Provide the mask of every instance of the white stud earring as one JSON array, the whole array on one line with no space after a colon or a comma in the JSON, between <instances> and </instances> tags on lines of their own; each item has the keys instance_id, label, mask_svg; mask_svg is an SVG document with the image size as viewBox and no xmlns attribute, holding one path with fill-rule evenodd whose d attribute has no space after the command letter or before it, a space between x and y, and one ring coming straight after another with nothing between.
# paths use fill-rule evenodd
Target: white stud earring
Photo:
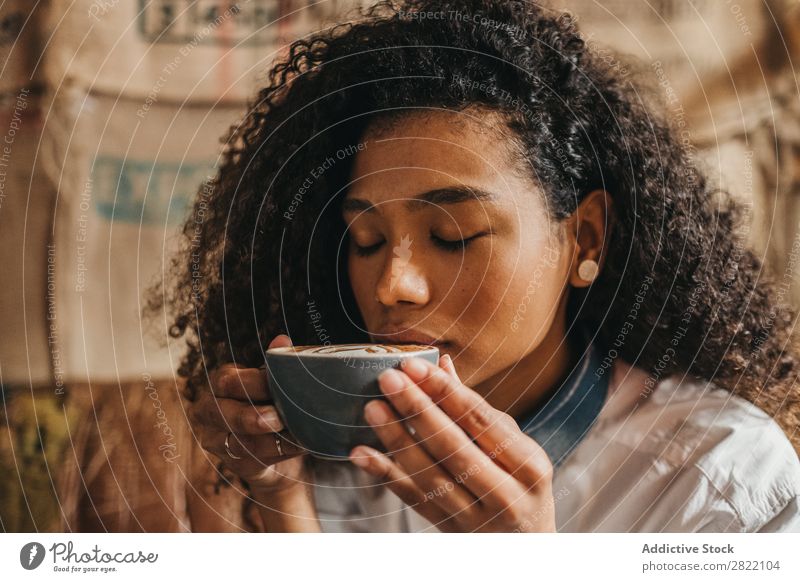
<instances>
[{"instance_id":1,"label":"white stud earring","mask_svg":"<svg viewBox=\"0 0 800 582\"><path fill-rule=\"evenodd\" d=\"M590 259L588 259L581 262L578 269L578 273L579 277L585 281L590 282L595 280L599 272L599 266L597 262Z\"/></svg>"}]
</instances>

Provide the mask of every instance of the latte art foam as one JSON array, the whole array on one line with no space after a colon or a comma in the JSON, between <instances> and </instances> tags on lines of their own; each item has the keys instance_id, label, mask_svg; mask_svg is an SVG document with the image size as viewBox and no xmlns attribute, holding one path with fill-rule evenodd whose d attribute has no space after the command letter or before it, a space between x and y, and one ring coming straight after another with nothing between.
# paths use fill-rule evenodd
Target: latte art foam
<instances>
[{"instance_id":1,"label":"latte art foam","mask_svg":"<svg viewBox=\"0 0 800 582\"><path fill-rule=\"evenodd\" d=\"M438 348L429 345L413 344L339 344L337 345L320 345L292 346L270 350L270 353L282 353L286 354L297 353L308 355L346 357L353 357L388 354L400 354L434 350Z\"/></svg>"}]
</instances>

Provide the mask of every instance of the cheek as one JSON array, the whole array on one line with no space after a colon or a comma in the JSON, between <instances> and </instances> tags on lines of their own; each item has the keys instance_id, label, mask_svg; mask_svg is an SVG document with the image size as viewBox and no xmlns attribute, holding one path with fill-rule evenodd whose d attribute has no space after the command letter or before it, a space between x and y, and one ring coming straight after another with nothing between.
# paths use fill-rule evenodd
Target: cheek
<instances>
[{"instance_id":1,"label":"cheek","mask_svg":"<svg viewBox=\"0 0 800 582\"><path fill-rule=\"evenodd\" d=\"M550 253L544 252L531 259L530 266L516 277L509 289L507 307L509 311L506 313L508 325L511 335L522 341L520 343L539 342L547 331L557 312L557 307L567 279L567 270L562 264L561 258L557 251Z\"/></svg>"},{"instance_id":2,"label":"cheek","mask_svg":"<svg viewBox=\"0 0 800 582\"><path fill-rule=\"evenodd\" d=\"M475 276L462 272L459 288L464 290L464 296L454 300L449 306L457 309L447 309L457 319L463 351L459 355L459 371L473 383L478 383L515 364L539 345L546 336L554 322L561 293L567 280L567 267L558 249L548 251L542 246L537 246L516 257L517 252L494 253L491 261L475 271Z\"/></svg>"},{"instance_id":3,"label":"cheek","mask_svg":"<svg viewBox=\"0 0 800 582\"><path fill-rule=\"evenodd\" d=\"M482 340L494 346L503 343L525 354L543 339L557 314L557 309L568 274L568 265L563 264L565 255L560 248L540 244L524 249L520 252L496 253L485 274L484 283L476 289L473 305L480 308L467 311L477 319L469 323L473 326L483 327ZM504 350L508 355L514 350Z\"/></svg>"},{"instance_id":4,"label":"cheek","mask_svg":"<svg viewBox=\"0 0 800 582\"><path fill-rule=\"evenodd\" d=\"M476 304L482 306L479 311L507 326L513 322L509 315L521 310L530 313L546 312L554 307L567 276L567 268L563 263L564 254L560 247L539 243L521 247L517 245L506 248L495 248L489 261L484 261L481 267L472 269L476 276L462 277L468 287L474 290Z\"/></svg>"},{"instance_id":5,"label":"cheek","mask_svg":"<svg viewBox=\"0 0 800 582\"><path fill-rule=\"evenodd\" d=\"M351 254L348 258L348 275L350 284L355 298L362 315L366 315L365 311L371 308L376 302L374 301L375 287L375 283L372 279L373 275L373 270L366 267L361 259Z\"/></svg>"}]
</instances>

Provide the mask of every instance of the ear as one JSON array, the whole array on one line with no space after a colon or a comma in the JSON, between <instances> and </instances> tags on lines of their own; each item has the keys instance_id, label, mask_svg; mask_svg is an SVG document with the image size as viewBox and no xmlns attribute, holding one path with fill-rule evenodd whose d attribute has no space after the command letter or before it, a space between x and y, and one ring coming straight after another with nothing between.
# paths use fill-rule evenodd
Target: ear
<instances>
[{"instance_id":1,"label":"ear","mask_svg":"<svg viewBox=\"0 0 800 582\"><path fill-rule=\"evenodd\" d=\"M597 274L602 270L609 243L612 230L614 217L612 197L606 190L598 189L590 192L579 205L569 220L568 227L575 241L572 261L570 266L569 283L574 287L581 288L591 286L592 278L588 280L581 276L579 269L583 261L593 261L598 265Z\"/></svg>"}]
</instances>

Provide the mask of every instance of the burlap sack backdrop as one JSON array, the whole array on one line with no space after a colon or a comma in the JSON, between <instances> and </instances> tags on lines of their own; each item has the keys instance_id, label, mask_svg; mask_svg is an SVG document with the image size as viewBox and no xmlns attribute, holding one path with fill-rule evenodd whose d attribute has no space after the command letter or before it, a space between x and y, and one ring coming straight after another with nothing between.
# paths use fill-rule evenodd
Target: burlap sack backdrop
<instances>
[{"instance_id":1,"label":"burlap sack backdrop","mask_svg":"<svg viewBox=\"0 0 800 582\"><path fill-rule=\"evenodd\" d=\"M33 4L24 0L13 0L0 4L0 266L0 383L2 402L0 413L0 531L30 531L50 527L58 517L58 505L54 492L56 479L54 472L67 440L58 387L51 384L50 358L48 341L47 264L47 246L51 236L51 219L56 198L54 185L34 169L42 135L43 79L34 68L41 43L41 14L33 11ZM30 385L45 386L36 396L31 390Z\"/></svg>"},{"instance_id":2,"label":"burlap sack backdrop","mask_svg":"<svg viewBox=\"0 0 800 582\"><path fill-rule=\"evenodd\" d=\"M4 410L14 426L0 446L3 473L0 500L0 528L13 530L50 529L134 531L226 530L252 529L242 512L243 494L233 486L219 490L216 460L205 455L189 432L173 373L179 353L166 350L141 318L142 292L160 276L175 240L175 235L204 179L214 171L222 134L240 119L246 98L252 95L272 60L285 49L286 43L336 19L355 2L164 0L158 2L62 0L39 7L33 27L28 2L4 3L2 14L16 9L20 31L6 27L16 77L3 75L6 93L20 88L34 64L42 95L39 126L25 120L14 148L15 173L7 178L5 193L15 192L0 209L4 244L0 246L15 274L1 292L5 323L0 339L0 364L10 402ZM38 427L48 435L46 448L29 441ZM41 510L28 507L33 497L47 501Z\"/></svg>"}]
</instances>

